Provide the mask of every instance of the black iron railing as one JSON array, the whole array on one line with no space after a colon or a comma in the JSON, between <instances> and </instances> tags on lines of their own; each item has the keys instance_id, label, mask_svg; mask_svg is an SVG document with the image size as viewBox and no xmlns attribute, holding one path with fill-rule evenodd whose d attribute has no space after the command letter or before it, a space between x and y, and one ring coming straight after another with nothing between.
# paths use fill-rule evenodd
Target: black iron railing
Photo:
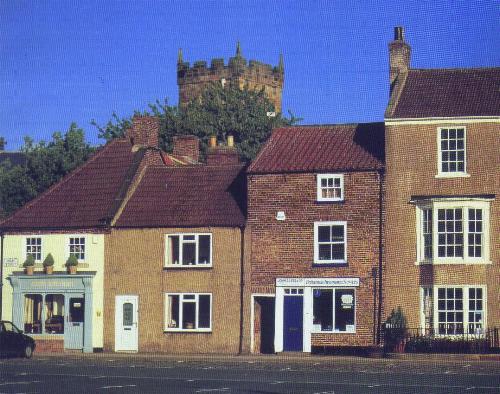
<instances>
[{"instance_id":1,"label":"black iron railing","mask_svg":"<svg viewBox=\"0 0 500 394\"><path fill-rule=\"evenodd\" d=\"M451 335L449 330L443 330L443 328L436 330L429 328L424 329L420 328L411 328L391 326L386 325L382 329L384 349L387 352L428 353L500 353L500 329L496 327L477 330L474 332L469 332L454 330Z\"/></svg>"}]
</instances>

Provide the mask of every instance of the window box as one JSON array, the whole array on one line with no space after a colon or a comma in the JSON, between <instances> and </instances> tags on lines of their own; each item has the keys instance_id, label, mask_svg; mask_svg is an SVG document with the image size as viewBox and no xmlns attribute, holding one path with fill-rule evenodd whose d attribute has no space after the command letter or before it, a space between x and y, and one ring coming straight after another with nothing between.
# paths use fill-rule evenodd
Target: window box
<instances>
[{"instance_id":1,"label":"window box","mask_svg":"<svg viewBox=\"0 0 500 394\"><path fill-rule=\"evenodd\" d=\"M165 260L165 267L212 267L212 235L202 233L200 234L172 234L166 235Z\"/></svg>"},{"instance_id":2,"label":"window box","mask_svg":"<svg viewBox=\"0 0 500 394\"><path fill-rule=\"evenodd\" d=\"M165 326L164 330L167 332L211 332L212 310L212 295L209 293L165 293Z\"/></svg>"},{"instance_id":3,"label":"window box","mask_svg":"<svg viewBox=\"0 0 500 394\"><path fill-rule=\"evenodd\" d=\"M343 174L317 174L317 201L323 202L342 201L344 200L344 179Z\"/></svg>"},{"instance_id":4,"label":"window box","mask_svg":"<svg viewBox=\"0 0 500 394\"><path fill-rule=\"evenodd\" d=\"M320 265L335 264L347 264L347 226L345 221L337 221L333 222L314 222L314 264Z\"/></svg>"}]
</instances>

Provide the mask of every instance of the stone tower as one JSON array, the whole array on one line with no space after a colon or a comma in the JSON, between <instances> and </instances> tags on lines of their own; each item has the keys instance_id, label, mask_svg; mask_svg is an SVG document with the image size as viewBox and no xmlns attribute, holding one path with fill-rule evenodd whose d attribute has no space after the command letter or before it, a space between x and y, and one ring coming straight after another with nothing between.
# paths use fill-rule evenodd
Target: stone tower
<instances>
[{"instance_id":1,"label":"stone tower","mask_svg":"<svg viewBox=\"0 0 500 394\"><path fill-rule=\"evenodd\" d=\"M279 64L275 67L251 59L247 64L246 59L242 56L239 42L238 41L235 57L230 57L228 65L224 65L224 59L220 58L212 58L210 67L207 67L207 62L203 61L196 61L191 68L189 63L183 61L182 50L179 51L177 66L177 81L179 88L179 106L184 107L193 99L199 96L208 83L218 81L224 85L228 84L233 86L237 86L241 89L246 85L251 89L263 89L269 100L274 103L276 112L281 112L282 91L284 79L284 66L282 54L280 57Z\"/></svg>"}]
</instances>

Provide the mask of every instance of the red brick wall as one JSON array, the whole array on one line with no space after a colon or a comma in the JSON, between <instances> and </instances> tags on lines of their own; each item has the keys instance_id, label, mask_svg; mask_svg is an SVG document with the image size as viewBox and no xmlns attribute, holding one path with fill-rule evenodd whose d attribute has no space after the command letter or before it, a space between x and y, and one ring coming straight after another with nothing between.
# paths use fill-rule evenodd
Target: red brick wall
<instances>
[{"instance_id":1,"label":"red brick wall","mask_svg":"<svg viewBox=\"0 0 500 394\"><path fill-rule=\"evenodd\" d=\"M54 353L63 352L64 350L64 343L63 339L36 339L36 343L35 352L38 353Z\"/></svg>"},{"instance_id":2,"label":"red brick wall","mask_svg":"<svg viewBox=\"0 0 500 394\"><path fill-rule=\"evenodd\" d=\"M251 254L251 293L265 293L274 292L275 277L360 277L360 286L356 291L356 334L322 334L313 336L313 345L320 344L371 344L373 340L374 316L374 282L371 270L379 266L379 173L373 172L344 173L345 202L330 203L316 202L316 174L250 175L248 184L249 212L248 220L251 230L252 243ZM347 221L347 266L327 267L313 266L314 238L314 221ZM276 211L285 211L286 221L276 220Z\"/></svg>"}]
</instances>

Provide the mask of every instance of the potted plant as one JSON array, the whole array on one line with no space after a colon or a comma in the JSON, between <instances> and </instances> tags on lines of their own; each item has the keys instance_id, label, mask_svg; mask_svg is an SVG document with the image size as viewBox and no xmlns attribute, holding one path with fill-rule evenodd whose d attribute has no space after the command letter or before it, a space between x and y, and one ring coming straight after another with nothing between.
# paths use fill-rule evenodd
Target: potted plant
<instances>
[{"instance_id":1,"label":"potted plant","mask_svg":"<svg viewBox=\"0 0 500 394\"><path fill-rule=\"evenodd\" d=\"M33 275L34 271L35 260L33 256L30 254L29 254L23 264L23 266L27 275Z\"/></svg>"},{"instance_id":2,"label":"potted plant","mask_svg":"<svg viewBox=\"0 0 500 394\"><path fill-rule=\"evenodd\" d=\"M78 260L76 256L72 255L70 255L65 264L67 268L68 273L71 274L76 274L77 270Z\"/></svg>"},{"instance_id":3,"label":"potted plant","mask_svg":"<svg viewBox=\"0 0 500 394\"><path fill-rule=\"evenodd\" d=\"M43 263L44 270L46 274L51 274L53 273L54 259L50 252L44 260Z\"/></svg>"}]
</instances>

